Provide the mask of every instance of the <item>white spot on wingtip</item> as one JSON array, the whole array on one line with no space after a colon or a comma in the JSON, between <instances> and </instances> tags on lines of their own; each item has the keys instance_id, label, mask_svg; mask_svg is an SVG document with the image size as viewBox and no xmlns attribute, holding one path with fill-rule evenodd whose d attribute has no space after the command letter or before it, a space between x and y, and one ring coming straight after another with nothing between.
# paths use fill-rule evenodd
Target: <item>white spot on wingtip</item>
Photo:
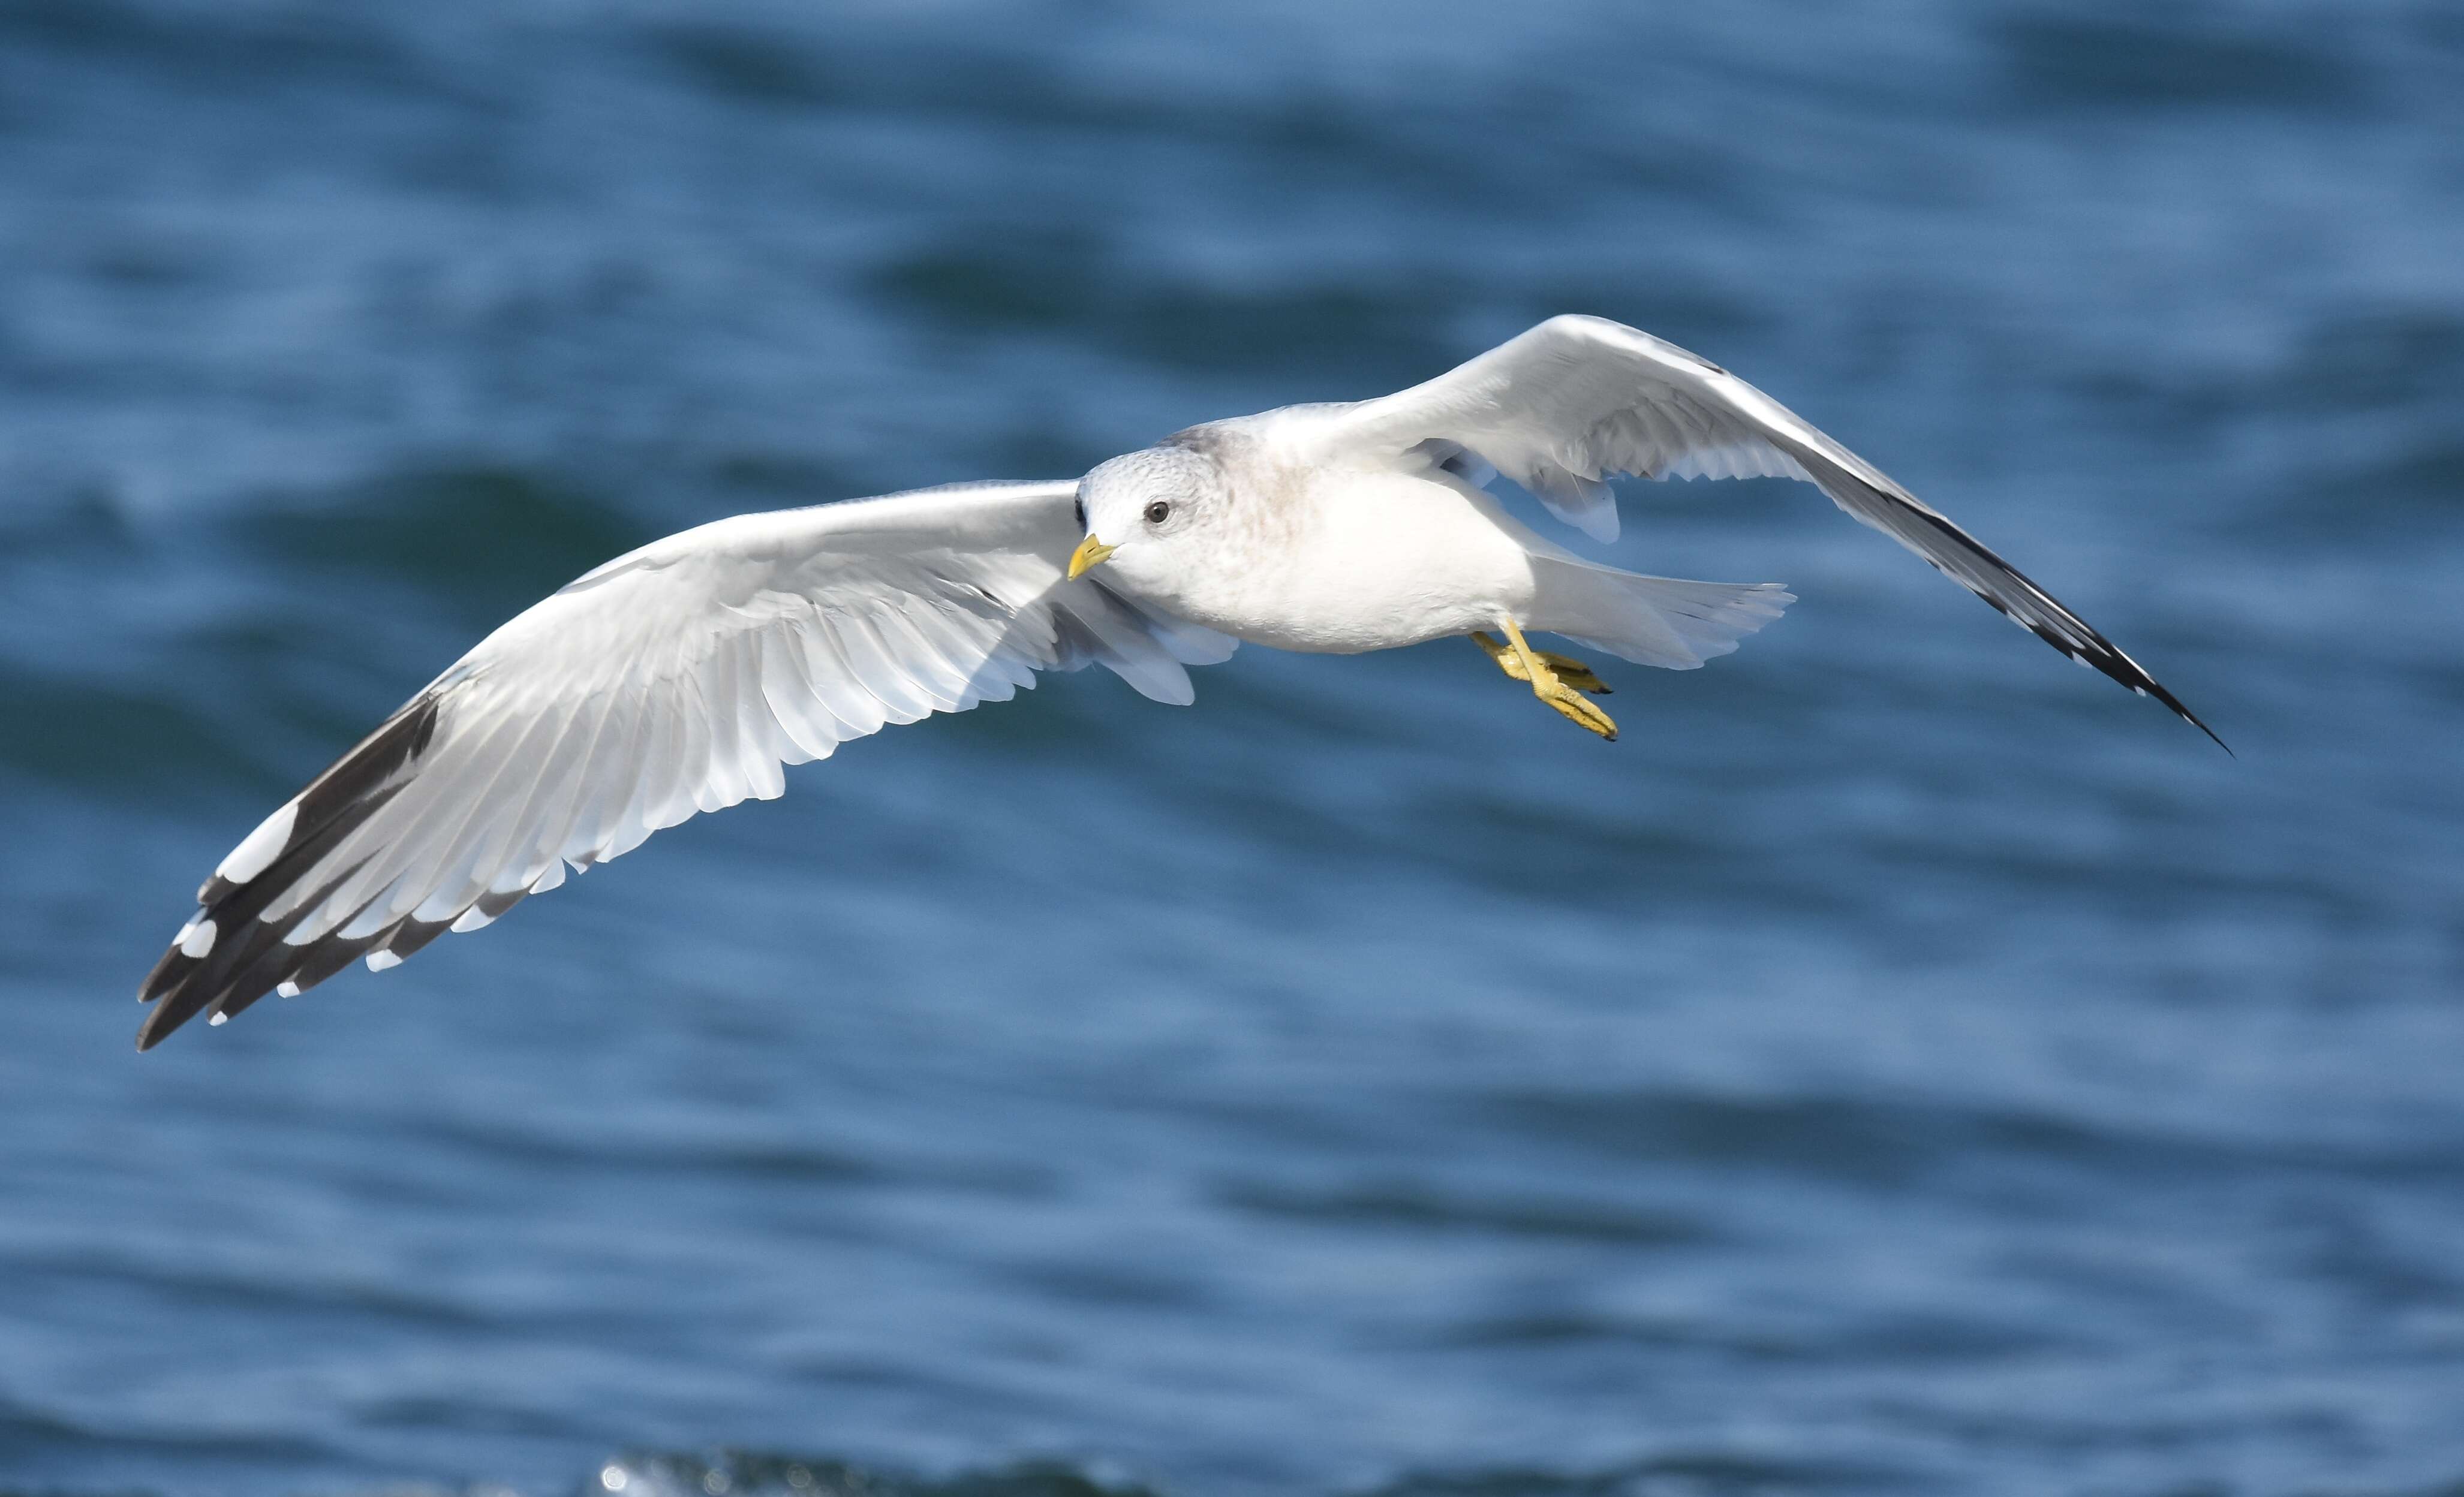
<instances>
[{"instance_id":1,"label":"white spot on wingtip","mask_svg":"<svg viewBox=\"0 0 2464 1497\"><path fill-rule=\"evenodd\" d=\"M209 1023L210 1026L220 1026L228 1022L229 1017L228 1013L216 1012L209 1016Z\"/></svg>"},{"instance_id":2,"label":"white spot on wingtip","mask_svg":"<svg viewBox=\"0 0 2464 1497\"><path fill-rule=\"evenodd\" d=\"M285 980L276 984L275 993L282 998L289 999L300 996L301 990L297 981Z\"/></svg>"},{"instance_id":3,"label":"white spot on wingtip","mask_svg":"<svg viewBox=\"0 0 2464 1497\"><path fill-rule=\"evenodd\" d=\"M382 972L401 963L404 958L389 950L377 950L369 953L365 958L365 964L370 972Z\"/></svg>"},{"instance_id":4,"label":"white spot on wingtip","mask_svg":"<svg viewBox=\"0 0 2464 1497\"><path fill-rule=\"evenodd\" d=\"M285 804L263 822L223 860L216 870L217 875L234 885L246 884L270 866L289 840L297 818L297 804L296 801Z\"/></svg>"},{"instance_id":5,"label":"white spot on wingtip","mask_svg":"<svg viewBox=\"0 0 2464 1497\"><path fill-rule=\"evenodd\" d=\"M179 934L177 945L182 955L192 959L203 958L210 953L218 932L215 922L201 915L191 919Z\"/></svg>"}]
</instances>

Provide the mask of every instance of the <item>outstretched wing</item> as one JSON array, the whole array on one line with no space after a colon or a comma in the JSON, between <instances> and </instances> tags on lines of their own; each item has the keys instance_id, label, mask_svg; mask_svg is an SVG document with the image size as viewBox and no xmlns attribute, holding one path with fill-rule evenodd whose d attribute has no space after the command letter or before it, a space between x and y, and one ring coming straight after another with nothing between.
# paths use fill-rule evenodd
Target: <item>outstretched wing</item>
<instances>
[{"instance_id":1,"label":"outstretched wing","mask_svg":"<svg viewBox=\"0 0 2464 1497\"><path fill-rule=\"evenodd\" d=\"M1432 381L1387 397L1330 409L1317 429L1322 461L1432 462L1483 477L1463 456L1467 451L1534 493L1558 517L1603 541L1617 536L1617 510L1604 475L1625 473L1652 478L1783 476L1812 481L1858 520L1884 532L2064 654L2165 705L2215 739L2213 732L2133 660L2023 574L1866 462L1740 378L1692 353L1622 324L1592 317L1558 316Z\"/></svg>"},{"instance_id":2,"label":"outstretched wing","mask_svg":"<svg viewBox=\"0 0 2464 1497\"><path fill-rule=\"evenodd\" d=\"M218 1024L271 991L302 991L361 957L382 971L448 930L477 930L517 903L695 814L782 792L781 764L810 760L885 726L1009 697L1039 671L1103 663L1151 698L1182 705L1194 698L1184 666L1226 659L1232 640L1135 607L1090 578L1067 581L1076 484L1064 482L969 485L720 520L655 542L590 572L496 630L245 838L199 891L199 910L143 985L141 998L155 1004L137 1040L146 1049L201 1011Z\"/></svg>"}]
</instances>

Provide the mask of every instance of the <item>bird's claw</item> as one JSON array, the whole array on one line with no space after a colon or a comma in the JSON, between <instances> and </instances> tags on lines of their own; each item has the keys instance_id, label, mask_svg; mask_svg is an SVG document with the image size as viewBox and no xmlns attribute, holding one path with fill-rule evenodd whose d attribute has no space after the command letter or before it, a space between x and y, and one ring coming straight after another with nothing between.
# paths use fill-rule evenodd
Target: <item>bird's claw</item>
<instances>
[{"instance_id":1,"label":"bird's claw","mask_svg":"<svg viewBox=\"0 0 2464 1497\"><path fill-rule=\"evenodd\" d=\"M1570 720L1613 742L1618 735L1616 724L1603 711L1584 698L1583 693L1610 694L1611 689L1584 663L1559 654L1530 649L1518 629L1508 625L1510 642L1501 642L1484 631L1475 631L1469 636L1510 678L1531 684L1535 695Z\"/></svg>"},{"instance_id":2,"label":"bird's claw","mask_svg":"<svg viewBox=\"0 0 2464 1497\"><path fill-rule=\"evenodd\" d=\"M1549 688L1536 691L1540 698L1567 718L1610 741L1617 739L1617 727L1609 715L1569 684L1553 682Z\"/></svg>"},{"instance_id":3,"label":"bird's claw","mask_svg":"<svg viewBox=\"0 0 2464 1497\"><path fill-rule=\"evenodd\" d=\"M1534 650L1532 654L1561 681L1578 691L1601 695L1612 694L1612 690L1586 663L1554 652ZM1528 682L1530 676L1512 647L1497 640L1484 631L1475 631L1469 636L1511 679Z\"/></svg>"},{"instance_id":4,"label":"bird's claw","mask_svg":"<svg viewBox=\"0 0 2464 1497\"><path fill-rule=\"evenodd\" d=\"M1589 666L1577 660L1545 651L1537 651L1538 658L1549 667L1561 682L1580 692L1599 695L1612 694L1612 689L1600 679Z\"/></svg>"}]
</instances>

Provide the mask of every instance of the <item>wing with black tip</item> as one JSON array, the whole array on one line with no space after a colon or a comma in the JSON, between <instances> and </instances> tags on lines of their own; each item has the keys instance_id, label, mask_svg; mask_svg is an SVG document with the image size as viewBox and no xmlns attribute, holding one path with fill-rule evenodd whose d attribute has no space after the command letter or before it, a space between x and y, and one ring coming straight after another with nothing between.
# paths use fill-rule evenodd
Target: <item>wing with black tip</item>
<instances>
[{"instance_id":1,"label":"wing with black tip","mask_svg":"<svg viewBox=\"0 0 2464 1497\"><path fill-rule=\"evenodd\" d=\"M1153 699L1186 704L1194 695L1184 665L1220 662L1233 648L1224 636L1138 609L1090 578L1067 581L1064 568L1079 538L1074 482L970 485L721 520L656 542L598 568L500 627L244 839L198 892L200 907L141 988L152 1007L137 1041L145 1049L201 1012L219 1024L270 992L298 993L358 958L382 971L446 932L477 930L518 903L696 813L781 793L781 766L825 757L839 744L885 727L1010 696L1042 671L1102 663Z\"/></svg>"},{"instance_id":2,"label":"wing with black tip","mask_svg":"<svg viewBox=\"0 0 2464 1497\"><path fill-rule=\"evenodd\" d=\"M2215 739L2213 732L2135 661L2021 572L1875 468L1749 384L1697 355L1623 324L1593 317L1560 315L1437 378L1393 395L1328 410L1318 424L1320 460L1441 465L1481 482L1481 467L1492 468L1532 492L1560 518L1605 541L1617 536L1617 500L1603 478L1615 473L1656 478L1780 476L1811 481L1855 518L1888 535L2057 650L2140 694L2151 696Z\"/></svg>"}]
</instances>

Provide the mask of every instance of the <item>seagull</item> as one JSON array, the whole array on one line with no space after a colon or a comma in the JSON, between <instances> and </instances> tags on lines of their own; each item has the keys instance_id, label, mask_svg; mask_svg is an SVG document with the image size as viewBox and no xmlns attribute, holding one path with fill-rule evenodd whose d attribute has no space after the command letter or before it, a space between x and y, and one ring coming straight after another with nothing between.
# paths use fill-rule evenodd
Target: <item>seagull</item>
<instances>
[{"instance_id":1,"label":"seagull","mask_svg":"<svg viewBox=\"0 0 2464 1497\"><path fill-rule=\"evenodd\" d=\"M1150 699L1191 703L1189 667L1226 660L1240 642L1307 652L1355 653L1463 635L1551 710L1607 740L1618 730L1594 699L1610 688L1581 661L1530 646L1544 632L1633 663L1684 671L1729 652L1795 599L1781 587L1639 576L1578 557L1516 520L1487 490L1503 475L1595 541L1617 536L1610 475L1805 479L2050 645L2220 738L2133 659L1949 519L1752 385L1699 356L1618 322L1560 315L1424 384L1365 402L1295 406L1191 428L1069 480L970 483L722 519L660 539L588 572L493 632L239 842L197 892L199 907L141 987L144 1050L202 1012L218 1025L271 992L294 997L358 959L382 972L448 931L468 932L694 814L782 793L782 770L884 728L1009 697L1042 672L1102 664Z\"/></svg>"}]
</instances>

